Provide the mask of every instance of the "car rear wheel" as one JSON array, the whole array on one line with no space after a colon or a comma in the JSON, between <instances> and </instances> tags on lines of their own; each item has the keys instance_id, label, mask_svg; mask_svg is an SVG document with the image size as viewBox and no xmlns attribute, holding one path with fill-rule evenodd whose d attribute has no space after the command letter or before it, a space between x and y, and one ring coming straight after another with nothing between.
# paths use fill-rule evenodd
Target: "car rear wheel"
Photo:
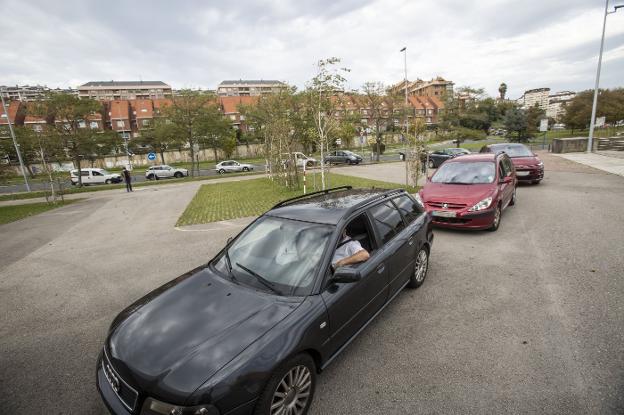
<instances>
[{"instance_id":1,"label":"car rear wheel","mask_svg":"<svg viewBox=\"0 0 624 415\"><path fill-rule=\"evenodd\" d=\"M312 161L308 161L307 163L306 161L306 166L308 167L312 167L314 163Z\"/></svg>"},{"instance_id":2,"label":"car rear wheel","mask_svg":"<svg viewBox=\"0 0 624 415\"><path fill-rule=\"evenodd\" d=\"M430 168L435 168L435 162L431 159L429 159L428 166Z\"/></svg>"},{"instance_id":3,"label":"car rear wheel","mask_svg":"<svg viewBox=\"0 0 624 415\"><path fill-rule=\"evenodd\" d=\"M183 173L179 172L176 172L174 175L175 178L181 178L183 177Z\"/></svg>"},{"instance_id":4,"label":"car rear wheel","mask_svg":"<svg viewBox=\"0 0 624 415\"><path fill-rule=\"evenodd\" d=\"M488 230L492 231L492 232L496 231L499 227L501 219L501 208L500 203L496 208L493 222L491 226Z\"/></svg>"},{"instance_id":5,"label":"car rear wheel","mask_svg":"<svg viewBox=\"0 0 624 415\"><path fill-rule=\"evenodd\" d=\"M307 354L302 354L294 357L283 364L275 371L269 380L255 408L255 415L276 415L280 414L289 415L304 415L307 413L312 401L316 384L316 367L312 358Z\"/></svg>"},{"instance_id":6,"label":"car rear wheel","mask_svg":"<svg viewBox=\"0 0 624 415\"><path fill-rule=\"evenodd\" d=\"M509 204L510 206L514 206L516 204L517 198L517 188L514 188L513 194Z\"/></svg>"},{"instance_id":7,"label":"car rear wheel","mask_svg":"<svg viewBox=\"0 0 624 415\"><path fill-rule=\"evenodd\" d=\"M428 258L429 254L427 249L424 247L419 250L416 259L413 272L408 283L408 287L412 288L416 288L420 287L423 283L426 277L428 269Z\"/></svg>"}]
</instances>

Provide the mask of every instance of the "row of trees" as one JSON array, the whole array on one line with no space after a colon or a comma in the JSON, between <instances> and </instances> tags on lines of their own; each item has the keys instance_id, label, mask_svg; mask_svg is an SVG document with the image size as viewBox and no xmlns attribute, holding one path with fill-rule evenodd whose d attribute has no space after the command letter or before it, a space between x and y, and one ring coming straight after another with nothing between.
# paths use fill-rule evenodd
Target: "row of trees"
<instances>
[{"instance_id":1,"label":"row of trees","mask_svg":"<svg viewBox=\"0 0 624 415\"><path fill-rule=\"evenodd\" d=\"M98 157L113 155L123 155L147 149L159 153L165 164L165 151L172 149L189 149L193 163L197 162L195 152L197 148L213 148L216 160L218 150L224 151L227 156L231 155L236 145L236 135L231 123L222 114L213 98L185 91L173 99L172 104L164 109L161 116L154 118L150 127L141 130L140 137L127 141L114 131L88 128L89 121L103 111L102 104L96 100L82 99L66 94L52 94L47 99L32 103L28 108L29 115L40 117L48 121L39 131L23 126L15 126L15 132L22 156L28 172L32 177L33 172L30 166L36 163L42 164L47 173L51 175L50 163L72 160L76 168L80 169L84 161L90 161L92 165ZM11 161L17 160L17 155L8 131L1 131L0 136L0 154L6 155Z\"/></svg>"}]
</instances>

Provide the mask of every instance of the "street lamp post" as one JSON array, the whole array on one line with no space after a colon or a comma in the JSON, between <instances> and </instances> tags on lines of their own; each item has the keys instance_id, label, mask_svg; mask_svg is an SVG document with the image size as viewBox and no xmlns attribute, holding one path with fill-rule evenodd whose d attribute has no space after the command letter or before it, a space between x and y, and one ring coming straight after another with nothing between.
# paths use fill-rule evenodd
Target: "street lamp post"
<instances>
[{"instance_id":1,"label":"street lamp post","mask_svg":"<svg viewBox=\"0 0 624 415\"><path fill-rule=\"evenodd\" d=\"M8 124L10 133L18 158L20 165L21 170L24 180L27 191L29 192L31 191L30 186L27 179L26 171L18 144L15 135L13 127L11 122L9 113L6 107L4 98L3 91L0 91L0 97L2 104L3 113L6 114Z\"/></svg>"},{"instance_id":2,"label":"street lamp post","mask_svg":"<svg viewBox=\"0 0 624 415\"><path fill-rule=\"evenodd\" d=\"M595 126L595 122L597 106L597 100L598 96L600 75L601 69L601 65L604 43L606 24L607 15L614 13L620 8L624 7L624 5L615 6L613 11L608 12L609 0L606 0L603 21L602 35L601 39L599 56L595 84L592 111L590 123L590 128L588 140L588 147L587 152L591 153L593 150L593 137Z\"/></svg>"},{"instance_id":3,"label":"street lamp post","mask_svg":"<svg viewBox=\"0 0 624 415\"><path fill-rule=\"evenodd\" d=\"M405 183L406 187L409 186L408 177L408 167L407 158L408 154L407 149L407 144L408 140L407 136L409 132L409 123L408 104L408 93L407 70L406 47L403 47L400 51L404 53L404 77L405 99L405 118L406 116L405 124L404 147L404 152L405 174Z\"/></svg>"}]
</instances>

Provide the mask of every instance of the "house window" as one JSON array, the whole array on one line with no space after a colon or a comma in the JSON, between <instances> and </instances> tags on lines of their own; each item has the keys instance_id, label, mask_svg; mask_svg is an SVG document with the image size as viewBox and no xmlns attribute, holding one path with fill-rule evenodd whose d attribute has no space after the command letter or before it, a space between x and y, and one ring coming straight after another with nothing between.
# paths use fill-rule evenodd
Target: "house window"
<instances>
[{"instance_id":1,"label":"house window","mask_svg":"<svg viewBox=\"0 0 624 415\"><path fill-rule=\"evenodd\" d=\"M142 114L143 113L147 113L147 109L146 108L142 108L144 109L141 109Z\"/></svg>"},{"instance_id":2,"label":"house window","mask_svg":"<svg viewBox=\"0 0 624 415\"><path fill-rule=\"evenodd\" d=\"M230 115L230 119L234 121L236 120L236 115Z\"/></svg>"},{"instance_id":3,"label":"house window","mask_svg":"<svg viewBox=\"0 0 624 415\"><path fill-rule=\"evenodd\" d=\"M117 128L125 128L125 124L123 120L118 120L116 124L117 126Z\"/></svg>"},{"instance_id":4,"label":"house window","mask_svg":"<svg viewBox=\"0 0 624 415\"><path fill-rule=\"evenodd\" d=\"M43 129L41 125L36 125L33 127L34 131L38 132L42 132Z\"/></svg>"},{"instance_id":5,"label":"house window","mask_svg":"<svg viewBox=\"0 0 624 415\"><path fill-rule=\"evenodd\" d=\"M149 127L150 123L150 120L146 119L143 119L142 122L142 126L147 127Z\"/></svg>"},{"instance_id":6,"label":"house window","mask_svg":"<svg viewBox=\"0 0 624 415\"><path fill-rule=\"evenodd\" d=\"M99 127L98 123L95 121L91 121L90 124L90 128L93 129L98 129Z\"/></svg>"},{"instance_id":7,"label":"house window","mask_svg":"<svg viewBox=\"0 0 624 415\"><path fill-rule=\"evenodd\" d=\"M86 124L85 121L79 121L78 125L80 129L81 128L86 128Z\"/></svg>"}]
</instances>

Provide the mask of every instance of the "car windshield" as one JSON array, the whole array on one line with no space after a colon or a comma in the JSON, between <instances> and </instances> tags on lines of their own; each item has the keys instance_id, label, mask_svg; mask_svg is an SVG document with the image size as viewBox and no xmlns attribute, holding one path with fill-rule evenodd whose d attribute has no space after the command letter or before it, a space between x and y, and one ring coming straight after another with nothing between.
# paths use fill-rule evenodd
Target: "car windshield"
<instances>
[{"instance_id":1,"label":"car windshield","mask_svg":"<svg viewBox=\"0 0 624 415\"><path fill-rule=\"evenodd\" d=\"M495 165L493 162L486 161L482 162L449 162L442 164L430 180L434 183L461 184L477 184L492 183L495 178Z\"/></svg>"},{"instance_id":2,"label":"car windshield","mask_svg":"<svg viewBox=\"0 0 624 415\"><path fill-rule=\"evenodd\" d=\"M226 277L232 275L235 281L266 290L268 283L273 291L285 295L307 295L311 292L323 252L334 230L331 226L265 216L243 232L228 249L229 261L224 252L214 263L214 267ZM231 265L231 275L229 270Z\"/></svg>"},{"instance_id":3,"label":"car windshield","mask_svg":"<svg viewBox=\"0 0 624 415\"><path fill-rule=\"evenodd\" d=\"M503 151L511 157L532 157L533 155L529 148L521 144L507 144L505 145L495 145L491 146L492 152L498 152Z\"/></svg>"},{"instance_id":4,"label":"car windshield","mask_svg":"<svg viewBox=\"0 0 624 415\"><path fill-rule=\"evenodd\" d=\"M459 148L449 148L451 149L447 149L447 153L448 152L451 154L463 154L468 152L469 151Z\"/></svg>"}]
</instances>

